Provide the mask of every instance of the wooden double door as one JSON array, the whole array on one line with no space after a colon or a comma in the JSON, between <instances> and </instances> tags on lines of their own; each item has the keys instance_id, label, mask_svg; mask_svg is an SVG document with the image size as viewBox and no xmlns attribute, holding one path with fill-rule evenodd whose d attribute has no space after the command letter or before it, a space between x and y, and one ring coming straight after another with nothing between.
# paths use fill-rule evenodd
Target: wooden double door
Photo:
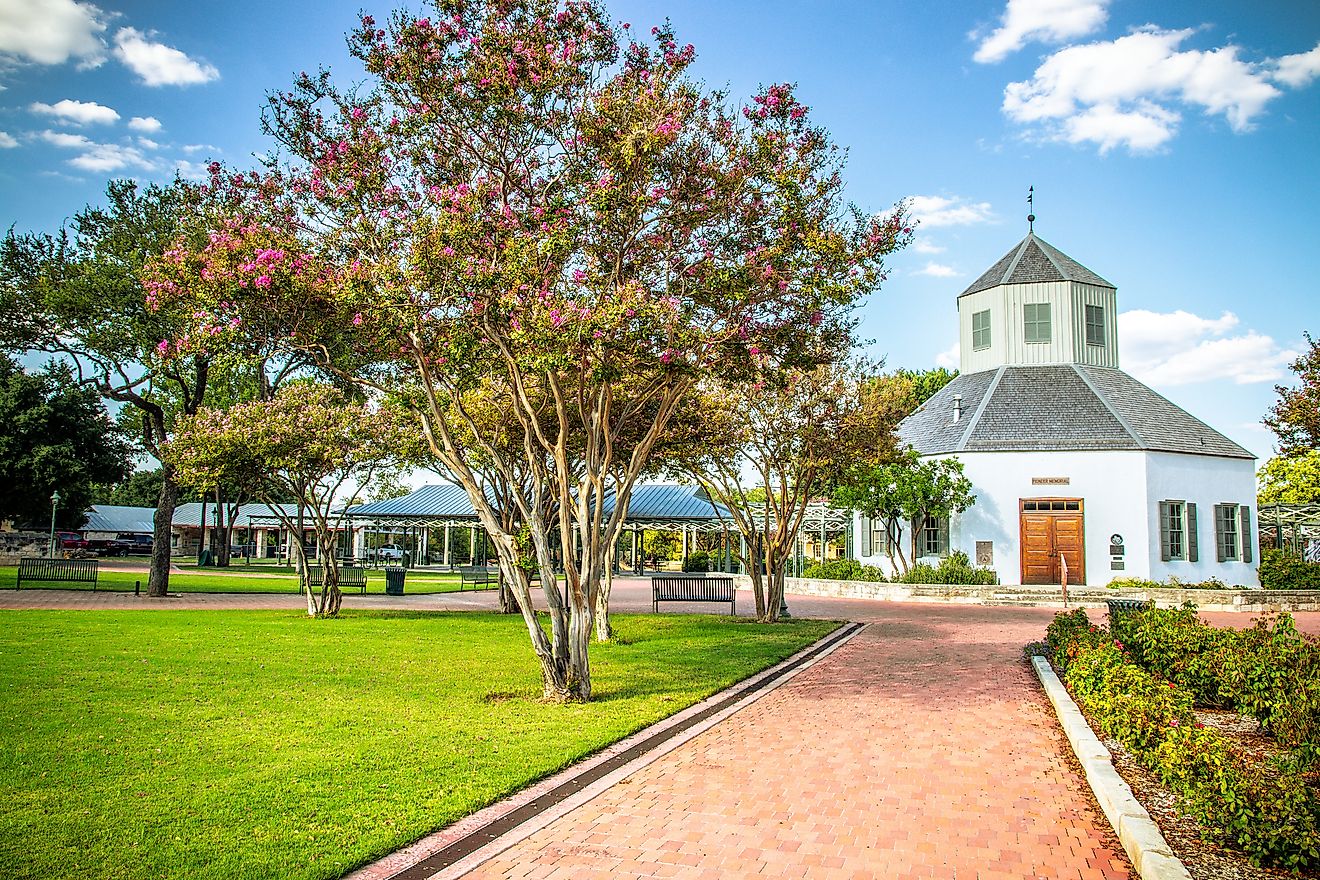
<instances>
[{"instance_id":1,"label":"wooden double door","mask_svg":"<svg viewBox=\"0 0 1320 880\"><path fill-rule=\"evenodd\" d=\"M1020 535L1022 584L1050 585L1061 584L1066 566L1068 584L1085 584L1084 509L1082 499L1037 498L1020 500Z\"/></svg>"}]
</instances>

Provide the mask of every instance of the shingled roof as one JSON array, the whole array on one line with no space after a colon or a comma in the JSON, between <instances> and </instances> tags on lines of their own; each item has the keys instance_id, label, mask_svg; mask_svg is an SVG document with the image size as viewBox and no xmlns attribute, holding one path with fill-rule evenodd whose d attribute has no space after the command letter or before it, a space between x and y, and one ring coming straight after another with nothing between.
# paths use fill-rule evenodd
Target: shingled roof
<instances>
[{"instance_id":1,"label":"shingled roof","mask_svg":"<svg viewBox=\"0 0 1320 880\"><path fill-rule=\"evenodd\" d=\"M960 297L1004 284L1021 284L1042 282L1073 281L1114 289L1112 284L1043 240L1030 233L1021 242L1005 255L962 293Z\"/></svg>"},{"instance_id":2,"label":"shingled roof","mask_svg":"<svg viewBox=\"0 0 1320 880\"><path fill-rule=\"evenodd\" d=\"M1256 456L1119 369L1074 364L1038 366L1007 366L957 377L898 426L898 437L924 455L968 452L1118 450L1144 450L1250 459ZM954 396L960 394L962 417L954 422Z\"/></svg>"}]
</instances>

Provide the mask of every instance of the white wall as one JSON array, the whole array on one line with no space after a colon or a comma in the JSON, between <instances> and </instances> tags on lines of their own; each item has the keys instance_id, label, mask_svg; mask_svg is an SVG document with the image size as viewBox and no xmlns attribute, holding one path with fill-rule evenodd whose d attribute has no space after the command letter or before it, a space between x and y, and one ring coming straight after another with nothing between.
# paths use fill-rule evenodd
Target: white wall
<instances>
[{"instance_id":1,"label":"white wall","mask_svg":"<svg viewBox=\"0 0 1320 880\"><path fill-rule=\"evenodd\" d=\"M1256 496L1255 462L1251 460L1164 453L1148 453L1148 505L1152 511L1148 534L1153 550L1150 566L1153 580L1164 580L1172 576L1184 581L1201 581L1214 576L1229 585L1257 586L1259 582L1257 571L1259 560ZM1199 559L1196 563L1180 560L1160 561L1158 503L1167 499L1197 503ZM1221 563L1217 561L1215 539L1214 506L1223 503L1251 506L1252 563L1232 561Z\"/></svg>"},{"instance_id":2,"label":"white wall","mask_svg":"<svg viewBox=\"0 0 1320 880\"><path fill-rule=\"evenodd\" d=\"M1121 576L1165 581L1169 576L1198 581L1214 576L1228 584L1257 585L1254 564L1216 562L1213 525L1213 506L1224 502L1252 505L1253 541L1256 529L1254 461L1205 456L1135 451L1074 451L1066 452L965 452L958 455L978 501L951 523L950 548L963 551L975 562L977 541L993 542L993 567L1005 585L1021 582L1019 500L1037 498L1078 498L1083 499L1086 584L1099 586ZM1198 503L1199 562L1160 561L1158 501L1181 500ZM1116 534L1123 536L1123 570L1111 569L1110 538ZM873 554L859 559L865 564L879 566L892 576L895 568L889 558ZM1032 478L1067 478L1068 484L1036 485ZM910 535L905 531L905 547L910 547Z\"/></svg>"}]
</instances>

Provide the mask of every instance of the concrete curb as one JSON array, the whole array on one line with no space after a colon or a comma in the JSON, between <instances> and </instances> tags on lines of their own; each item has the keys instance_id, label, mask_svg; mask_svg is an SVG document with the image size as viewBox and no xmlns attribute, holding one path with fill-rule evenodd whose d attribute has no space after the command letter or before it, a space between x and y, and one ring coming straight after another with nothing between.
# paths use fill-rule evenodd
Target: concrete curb
<instances>
[{"instance_id":1,"label":"concrete curb","mask_svg":"<svg viewBox=\"0 0 1320 880\"><path fill-rule=\"evenodd\" d=\"M1130 788L1113 767L1111 755L1090 728L1084 717L1047 660L1042 657L1032 657L1032 663L1091 787L1097 800L1142 880L1190 880L1190 874L1174 854L1149 814L1134 797Z\"/></svg>"}]
</instances>

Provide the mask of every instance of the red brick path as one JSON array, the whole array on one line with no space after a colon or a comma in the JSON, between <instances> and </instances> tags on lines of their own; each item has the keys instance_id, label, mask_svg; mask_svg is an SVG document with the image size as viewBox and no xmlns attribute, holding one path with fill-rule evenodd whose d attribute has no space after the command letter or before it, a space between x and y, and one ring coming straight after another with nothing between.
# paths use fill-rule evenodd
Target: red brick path
<instances>
[{"instance_id":1,"label":"red brick path","mask_svg":"<svg viewBox=\"0 0 1320 880\"><path fill-rule=\"evenodd\" d=\"M1038 636L1049 613L1018 609L879 605L867 617L877 621L848 644L785 685L471 872L471 878L768 877L791 878L1117 878L1133 874L1079 772L1069 769L1061 734L1029 668L1018 659L1022 643Z\"/></svg>"}]
</instances>

